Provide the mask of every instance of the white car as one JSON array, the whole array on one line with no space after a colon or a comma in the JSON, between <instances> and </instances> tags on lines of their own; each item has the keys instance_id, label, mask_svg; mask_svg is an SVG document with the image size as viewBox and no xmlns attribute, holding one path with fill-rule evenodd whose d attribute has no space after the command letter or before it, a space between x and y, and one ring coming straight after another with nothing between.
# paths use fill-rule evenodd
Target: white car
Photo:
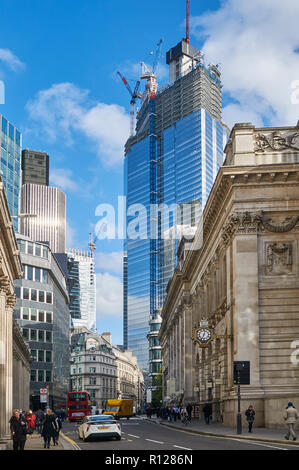
<instances>
[{"instance_id":1,"label":"white car","mask_svg":"<svg viewBox=\"0 0 299 470\"><path fill-rule=\"evenodd\" d=\"M95 438L110 437L114 437L118 440L121 440L121 428L119 422L111 415L92 415L84 418L82 424L78 428L78 437L84 441Z\"/></svg>"}]
</instances>

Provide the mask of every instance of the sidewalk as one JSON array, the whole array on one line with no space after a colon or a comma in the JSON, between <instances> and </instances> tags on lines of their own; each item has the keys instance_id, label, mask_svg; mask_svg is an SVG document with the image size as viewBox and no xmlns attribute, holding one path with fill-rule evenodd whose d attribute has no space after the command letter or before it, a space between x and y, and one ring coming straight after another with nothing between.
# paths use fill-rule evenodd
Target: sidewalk
<instances>
[{"instance_id":1,"label":"sidewalk","mask_svg":"<svg viewBox=\"0 0 299 470\"><path fill-rule=\"evenodd\" d=\"M52 451L71 450L75 450L75 447L62 436L64 436L62 432L60 434L58 445L54 446L53 444L53 440L51 439L50 449L44 449L44 439L35 431L31 438L27 437L24 451L34 451L36 450L41 451L41 450L45 452L48 451ZM8 450L12 450L13 449L12 445L12 441L10 441L8 445Z\"/></svg>"},{"instance_id":2,"label":"sidewalk","mask_svg":"<svg viewBox=\"0 0 299 470\"><path fill-rule=\"evenodd\" d=\"M171 428L175 428L197 434L208 435L218 437L226 437L266 442L286 443L299 446L299 436L296 430L298 441L286 440L285 437L288 428L282 429L253 428L252 434L247 432L248 427L243 425L243 431L241 435L236 434L236 429L227 427L219 423L212 423L208 425L197 419L193 418L191 422L186 425L181 423L180 421L175 422L171 422L153 417L151 419L145 418L149 421Z\"/></svg>"}]
</instances>

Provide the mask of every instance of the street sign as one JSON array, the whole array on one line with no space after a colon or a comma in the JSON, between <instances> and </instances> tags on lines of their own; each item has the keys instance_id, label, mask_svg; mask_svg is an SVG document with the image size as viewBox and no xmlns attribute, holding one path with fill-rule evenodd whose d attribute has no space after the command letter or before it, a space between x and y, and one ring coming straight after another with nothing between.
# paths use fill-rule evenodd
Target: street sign
<instances>
[{"instance_id":1,"label":"street sign","mask_svg":"<svg viewBox=\"0 0 299 470\"><path fill-rule=\"evenodd\" d=\"M41 389L40 390L40 394L47 394L48 392L49 391L45 388Z\"/></svg>"}]
</instances>

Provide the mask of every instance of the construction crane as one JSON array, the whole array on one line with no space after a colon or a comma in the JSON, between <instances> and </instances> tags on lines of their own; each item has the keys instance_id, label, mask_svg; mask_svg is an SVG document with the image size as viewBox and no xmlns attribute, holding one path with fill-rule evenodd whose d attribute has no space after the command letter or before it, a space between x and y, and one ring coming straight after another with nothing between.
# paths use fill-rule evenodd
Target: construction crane
<instances>
[{"instance_id":1,"label":"construction crane","mask_svg":"<svg viewBox=\"0 0 299 470\"><path fill-rule=\"evenodd\" d=\"M141 79L147 79L147 83L146 88L148 90L150 98L154 98L156 93L157 89L156 75L155 74L159 59L161 58L161 51L162 47L163 39L160 39L160 40L157 44L153 65L151 68L146 64L143 62L141 62L142 70L142 72L140 76ZM153 52L150 53L153 55Z\"/></svg>"},{"instance_id":2,"label":"construction crane","mask_svg":"<svg viewBox=\"0 0 299 470\"><path fill-rule=\"evenodd\" d=\"M187 0L186 13L186 36L185 40L188 44L190 43L189 30L189 17L190 5L189 1L191 0Z\"/></svg>"},{"instance_id":3,"label":"construction crane","mask_svg":"<svg viewBox=\"0 0 299 470\"><path fill-rule=\"evenodd\" d=\"M92 254L93 256L93 254L96 249L96 245L95 244L96 240L96 236L93 240L92 233L93 232L90 232L89 237L89 243L88 245Z\"/></svg>"},{"instance_id":4,"label":"construction crane","mask_svg":"<svg viewBox=\"0 0 299 470\"><path fill-rule=\"evenodd\" d=\"M131 96L130 107L130 136L134 136L135 118L135 106L137 98L141 98L141 93L138 91L140 86L140 82L139 80L137 81L133 92L131 88L124 76L118 71L117 73L120 77L129 92Z\"/></svg>"}]
</instances>

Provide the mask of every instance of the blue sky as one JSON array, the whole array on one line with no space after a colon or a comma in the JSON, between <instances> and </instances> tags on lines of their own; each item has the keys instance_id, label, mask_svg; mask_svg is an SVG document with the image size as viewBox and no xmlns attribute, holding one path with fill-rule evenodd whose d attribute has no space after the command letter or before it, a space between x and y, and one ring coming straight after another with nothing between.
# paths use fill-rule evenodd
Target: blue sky
<instances>
[{"instance_id":1,"label":"blue sky","mask_svg":"<svg viewBox=\"0 0 299 470\"><path fill-rule=\"evenodd\" d=\"M88 236L98 220L95 214L97 205L103 203L116 204L117 196L123 194L122 148L129 131L129 95L116 73L117 69L125 74L132 86L138 77L138 64L142 61L151 63L150 51L154 50L159 39L163 36L163 56L159 69L158 80L160 84L167 82L166 51L178 43L184 35L185 0L154 0L150 2L109 0L86 0L82 2L66 0L0 0L1 25L0 32L0 79L4 81L6 89L5 104L0 106L0 111L23 132L23 147L46 151L50 156L50 178L52 184L60 186L67 195L68 247L87 249ZM207 62L221 63L224 95L223 120L231 126L238 121L250 121L257 125L295 125L299 117L298 105L291 103L292 86L299 80L298 56L299 36L297 24L299 6L296 0L277 1L263 0L242 1L232 0L202 2L191 0L191 44L204 49ZM98 286L98 331L111 330L115 343L122 343L122 285L121 262L122 240L97 241L96 267Z\"/></svg>"}]
</instances>

